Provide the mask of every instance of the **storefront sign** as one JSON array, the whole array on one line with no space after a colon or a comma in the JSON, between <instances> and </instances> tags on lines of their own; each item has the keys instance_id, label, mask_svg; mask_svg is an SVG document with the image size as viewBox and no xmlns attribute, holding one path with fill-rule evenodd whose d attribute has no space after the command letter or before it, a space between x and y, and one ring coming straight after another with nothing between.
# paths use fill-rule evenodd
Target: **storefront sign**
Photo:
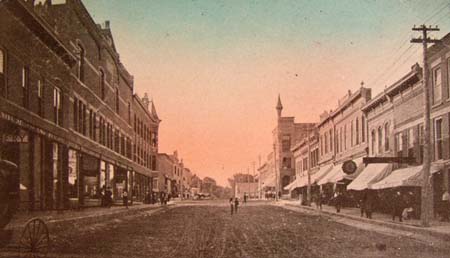
<instances>
[{"instance_id":1,"label":"storefront sign","mask_svg":"<svg viewBox=\"0 0 450 258\"><path fill-rule=\"evenodd\" d=\"M352 174L356 171L357 167L356 163L354 161L350 160L343 162L342 168L343 172L347 174Z\"/></svg>"},{"instance_id":2,"label":"storefront sign","mask_svg":"<svg viewBox=\"0 0 450 258\"><path fill-rule=\"evenodd\" d=\"M0 134L1 140L1 142L6 143L28 143L29 139L28 138L28 134Z\"/></svg>"}]
</instances>

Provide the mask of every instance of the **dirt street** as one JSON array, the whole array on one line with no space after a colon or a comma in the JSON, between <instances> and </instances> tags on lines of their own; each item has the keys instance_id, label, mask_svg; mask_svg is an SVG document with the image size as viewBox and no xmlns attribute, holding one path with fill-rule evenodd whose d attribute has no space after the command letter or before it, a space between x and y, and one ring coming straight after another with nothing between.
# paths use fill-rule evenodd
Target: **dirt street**
<instances>
[{"instance_id":1,"label":"dirt street","mask_svg":"<svg viewBox=\"0 0 450 258\"><path fill-rule=\"evenodd\" d=\"M251 257L255 258L310 257L424 257L448 257L450 246L446 250L441 247L432 246L404 237L388 236L343 225L319 216L304 214L264 204L241 206L238 213L231 217L228 206L222 205L186 205L169 208L154 214L143 214L92 225L78 225L53 235L54 246L50 257L75 257L80 258L99 257L147 257L170 258L174 257L205 258L218 258ZM387 250L380 250L385 245Z\"/></svg>"}]
</instances>

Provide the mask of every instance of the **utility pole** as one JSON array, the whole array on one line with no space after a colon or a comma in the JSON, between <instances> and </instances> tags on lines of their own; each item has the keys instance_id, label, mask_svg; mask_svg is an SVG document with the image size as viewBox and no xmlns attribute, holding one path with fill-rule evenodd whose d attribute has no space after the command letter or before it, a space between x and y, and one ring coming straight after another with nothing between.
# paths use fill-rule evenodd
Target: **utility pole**
<instances>
[{"instance_id":1,"label":"utility pole","mask_svg":"<svg viewBox=\"0 0 450 258\"><path fill-rule=\"evenodd\" d=\"M307 172L308 179L307 192L307 203L309 207L311 204L312 199L311 192L311 172L310 174L311 168L311 163L310 144L310 128L308 128L307 133L306 144L307 142L307 153L308 151L307 159L308 157L307 164L308 167Z\"/></svg>"},{"instance_id":2,"label":"utility pole","mask_svg":"<svg viewBox=\"0 0 450 258\"><path fill-rule=\"evenodd\" d=\"M431 39L427 36L428 31L440 31L437 26L433 28L431 26L427 27L425 24L418 27L414 26L411 30L422 32L422 37L411 39L411 43L422 43L423 47L423 77L424 99L424 150L422 179L421 200L421 223L423 227L429 227L431 218L433 213L433 196L430 171L431 163L431 129L430 112L431 114L430 101L429 71L428 64L427 47L428 43L436 43L440 40Z\"/></svg>"}]
</instances>

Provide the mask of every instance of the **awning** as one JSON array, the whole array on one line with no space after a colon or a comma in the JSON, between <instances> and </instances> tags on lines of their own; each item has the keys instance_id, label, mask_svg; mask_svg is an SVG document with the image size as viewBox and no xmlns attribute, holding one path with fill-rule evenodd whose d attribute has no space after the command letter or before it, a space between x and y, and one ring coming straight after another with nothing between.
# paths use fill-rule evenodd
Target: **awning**
<instances>
[{"instance_id":1,"label":"awning","mask_svg":"<svg viewBox=\"0 0 450 258\"><path fill-rule=\"evenodd\" d=\"M333 166L334 165L329 164L321 167L320 168L316 173L312 174L311 175L311 184L317 183L317 182L323 178L332 170Z\"/></svg>"},{"instance_id":2,"label":"awning","mask_svg":"<svg viewBox=\"0 0 450 258\"><path fill-rule=\"evenodd\" d=\"M356 190L358 191L370 188L372 184L376 183L390 175L392 172L392 164L383 163L385 164L371 164L367 165L361 173L347 186L347 190Z\"/></svg>"},{"instance_id":3,"label":"awning","mask_svg":"<svg viewBox=\"0 0 450 258\"><path fill-rule=\"evenodd\" d=\"M342 163L340 164L335 165L330 172L326 174L323 178L318 181L317 184L322 185L328 183L335 183L341 180L345 179L352 180L356 178L362 171L364 168L363 158L358 158L353 161L355 162L357 166L357 170L352 174L347 174L343 172L342 167Z\"/></svg>"},{"instance_id":4,"label":"awning","mask_svg":"<svg viewBox=\"0 0 450 258\"><path fill-rule=\"evenodd\" d=\"M416 166L395 170L387 177L371 186L371 189L380 189L391 188L401 186L422 186L422 178L421 180L423 167L421 164L420 166ZM436 164L432 164L430 171L431 174L438 172L443 167Z\"/></svg>"},{"instance_id":5,"label":"awning","mask_svg":"<svg viewBox=\"0 0 450 258\"><path fill-rule=\"evenodd\" d=\"M307 185L308 183L308 177L306 174L305 176L299 177L298 178L288 185L284 187L284 190L294 190L295 188L299 188Z\"/></svg>"}]
</instances>

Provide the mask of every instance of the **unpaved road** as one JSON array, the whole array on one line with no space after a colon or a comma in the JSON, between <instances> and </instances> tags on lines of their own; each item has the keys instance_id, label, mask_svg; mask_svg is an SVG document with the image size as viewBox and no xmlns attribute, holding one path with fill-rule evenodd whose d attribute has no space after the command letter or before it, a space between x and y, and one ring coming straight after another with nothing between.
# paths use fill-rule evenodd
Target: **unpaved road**
<instances>
[{"instance_id":1,"label":"unpaved road","mask_svg":"<svg viewBox=\"0 0 450 258\"><path fill-rule=\"evenodd\" d=\"M324 217L308 214L304 214L272 206L262 204L242 206L237 215L230 216L228 206L222 205L184 205L167 209L153 214L144 214L91 225L77 226L53 235L53 251L48 257L103 258L127 257L190 258L222 258L249 257L255 258L312 257L417 257L448 257L450 246L446 249L419 242L404 236L390 236L337 223ZM378 250L377 245L386 245L386 251Z\"/></svg>"}]
</instances>

